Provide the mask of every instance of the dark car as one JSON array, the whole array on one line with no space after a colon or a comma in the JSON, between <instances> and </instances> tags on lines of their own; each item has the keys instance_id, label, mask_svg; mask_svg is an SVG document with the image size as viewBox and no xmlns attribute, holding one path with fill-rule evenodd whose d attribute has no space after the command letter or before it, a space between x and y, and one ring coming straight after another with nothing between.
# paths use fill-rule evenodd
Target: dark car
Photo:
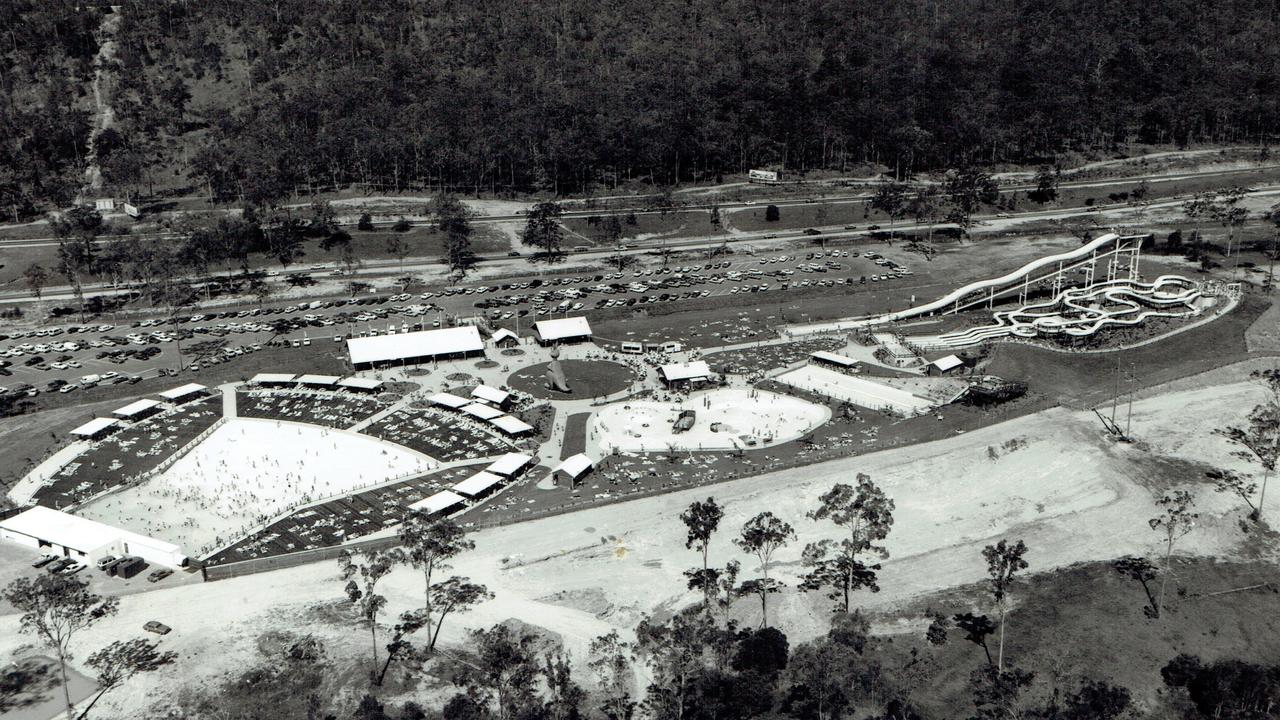
<instances>
[{"instance_id":1,"label":"dark car","mask_svg":"<svg viewBox=\"0 0 1280 720\"><path fill-rule=\"evenodd\" d=\"M45 566L45 570L50 573L57 573L68 566L75 564L76 561L65 557L57 560Z\"/></svg>"},{"instance_id":2,"label":"dark car","mask_svg":"<svg viewBox=\"0 0 1280 720\"><path fill-rule=\"evenodd\" d=\"M171 628L164 624L154 620L146 622L143 627L145 631L151 632L161 635L165 635L171 632Z\"/></svg>"},{"instance_id":3,"label":"dark car","mask_svg":"<svg viewBox=\"0 0 1280 720\"><path fill-rule=\"evenodd\" d=\"M173 570L166 568L161 568L151 572L147 577L148 582L153 583L159 582L173 574Z\"/></svg>"},{"instance_id":4,"label":"dark car","mask_svg":"<svg viewBox=\"0 0 1280 720\"><path fill-rule=\"evenodd\" d=\"M24 361L24 365L29 366L33 366L38 365L44 362L46 360L41 356L34 356Z\"/></svg>"}]
</instances>

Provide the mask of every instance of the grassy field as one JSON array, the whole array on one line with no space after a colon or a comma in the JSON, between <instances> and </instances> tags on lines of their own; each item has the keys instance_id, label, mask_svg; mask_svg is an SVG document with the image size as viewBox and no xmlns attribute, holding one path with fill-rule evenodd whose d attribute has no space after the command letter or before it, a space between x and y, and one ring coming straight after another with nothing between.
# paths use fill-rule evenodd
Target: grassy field
<instances>
[{"instance_id":1,"label":"grassy field","mask_svg":"<svg viewBox=\"0 0 1280 720\"><path fill-rule=\"evenodd\" d=\"M1273 610L1277 603L1275 565L1263 562L1240 563L1177 558L1163 618L1151 621L1141 613L1146 598L1140 585L1116 573L1108 563L1091 563L1032 577L1013 588L1006 643L1006 662L1037 674L1030 694L1043 702L1054 689L1072 690L1084 679L1105 679L1130 690L1134 702L1153 713L1144 717L1179 717L1170 704L1159 670L1179 653L1192 653L1207 661L1229 658L1273 664L1280 653L1280 617ZM893 636L891 646L880 646L889 657L885 664L906 662L910 647L923 648L928 675L921 679L912 697L927 717L967 717L973 705L967 684L970 673L986 663L982 648L964 640L962 631L951 629L947 645L933 649L922 639L925 620L916 636ZM960 588L920 599L902 612L872 618L888 624L924 617L928 612L992 614L992 603L985 585ZM1212 593L1269 582L1270 587L1209 597Z\"/></svg>"},{"instance_id":2,"label":"grassy field","mask_svg":"<svg viewBox=\"0 0 1280 720\"><path fill-rule=\"evenodd\" d=\"M625 223L625 215L619 218L622 223L622 240L626 240L644 237L665 235L669 237L696 237L710 235L713 229L709 222L709 212L704 210L674 211L665 215L654 213L635 214L635 224ZM562 219L562 224L568 232L564 241L566 246L586 245L591 246L608 244L601 237L602 225L591 225L586 218L575 217ZM608 214L602 212L601 219L607 218Z\"/></svg>"},{"instance_id":3,"label":"grassy field","mask_svg":"<svg viewBox=\"0 0 1280 720\"><path fill-rule=\"evenodd\" d=\"M398 235L410 251L410 258L443 257L443 235L434 228L415 227L404 233L381 229L368 232L352 231L352 238L357 257L363 260L377 260L395 257L387 250L387 239ZM22 277L23 270L31 264L40 264L56 273L57 264L57 245L51 244L28 247L0 247L0 288L25 288ZM303 254L289 267L283 267L273 258L254 256L249 263L253 269L290 271L313 264L336 262L339 258L335 251L321 249L319 239L310 239L303 244ZM505 255L510 243L500 230L488 225L478 225L473 228L472 249L478 255ZM56 276L50 281L50 285L64 285L66 280Z\"/></svg>"},{"instance_id":4,"label":"grassy field","mask_svg":"<svg viewBox=\"0 0 1280 720\"><path fill-rule=\"evenodd\" d=\"M571 392L563 393L547 389L545 378L549 363L541 363L522 368L508 377L507 382L510 387L540 399L571 400L606 396L623 390L636 379L632 370L624 365L607 361L564 360L561 364Z\"/></svg>"},{"instance_id":5,"label":"grassy field","mask_svg":"<svg viewBox=\"0 0 1280 720\"><path fill-rule=\"evenodd\" d=\"M1166 339L1120 353L1121 393L1163 383L1244 359L1249 356L1244 334L1272 303L1268 298L1258 295L1245 295L1238 306L1223 317ZM1087 408L1110 399L1115 391L1114 379L1117 357L1116 353L1061 353L1021 344L1001 344L996 346L983 371L1003 377L1028 381L1032 394L1056 399L1070 407Z\"/></svg>"}]
</instances>

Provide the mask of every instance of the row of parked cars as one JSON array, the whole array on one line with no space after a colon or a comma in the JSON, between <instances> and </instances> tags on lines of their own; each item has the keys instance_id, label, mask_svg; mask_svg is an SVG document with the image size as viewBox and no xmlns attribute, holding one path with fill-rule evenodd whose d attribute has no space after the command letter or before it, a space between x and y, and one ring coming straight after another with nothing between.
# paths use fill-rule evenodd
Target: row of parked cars
<instances>
[{"instance_id":1,"label":"row of parked cars","mask_svg":"<svg viewBox=\"0 0 1280 720\"><path fill-rule=\"evenodd\" d=\"M95 562L97 568L109 576L128 579L136 576L148 567L147 563L140 557L129 555L118 556L108 555ZM33 568L42 568L51 574L73 575L82 571L88 566L78 559L47 553L31 563ZM167 568L157 568L147 576L147 580L153 583L158 582L172 575L173 571Z\"/></svg>"}]
</instances>

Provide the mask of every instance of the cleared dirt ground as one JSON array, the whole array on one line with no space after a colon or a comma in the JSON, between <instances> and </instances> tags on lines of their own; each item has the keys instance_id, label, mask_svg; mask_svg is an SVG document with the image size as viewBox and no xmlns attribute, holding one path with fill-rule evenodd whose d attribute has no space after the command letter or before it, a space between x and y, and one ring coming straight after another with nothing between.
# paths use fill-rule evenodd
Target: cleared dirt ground
<instances>
[{"instance_id":1,"label":"cleared dirt ground","mask_svg":"<svg viewBox=\"0 0 1280 720\"><path fill-rule=\"evenodd\" d=\"M942 587L961 587L986 575L980 548L1001 536L1026 540L1032 569L1041 571L1154 550L1158 539L1145 522L1154 514L1153 495L1175 486L1195 489L1202 523L1182 542L1182 552L1229 559L1259 554L1238 528L1243 506L1202 486L1206 463L1248 469L1211 430L1242 415L1259 398L1259 388L1239 374L1211 387L1161 395L1135 403L1134 427L1140 443L1119 446L1104 438L1091 413L1054 409L925 445L849 459L475 533L476 550L455 562L455 572L487 584L498 596L445 630L445 643L457 642L463 630L518 616L558 634L575 657L583 657L592 637L616 629L626 637L643 613L663 614L693 601L680 574L697 560L686 548L678 513L692 500L714 494L727 510L722 526L711 547L712 563L743 559L745 577L758 570L730 544L731 530L766 508L794 524L801 538L777 554L777 576L794 588L803 543L834 535L833 526L804 519L819 493L866 471L895 499L897 521L887 544L892 554L881 575L882 593L857 596L858 605L879 613L904 608ZM90 649L136 633L144 621L157 618L175 628L164 644L182 653L181 665L137 680L104 701L125 714L182 682L204 683L237 670L256 656L255 641L262 632L285 623L305 622L312 631L344 647L360 636L346 612L335 608L342 592L334 563L322 563L279 572L122 598L120 614L85 633L80 647ZM793 643L825 630L826 599L788 589L772 602ZM407 568L396 571L379 585L389 598L388 619L421 600L420 574ZM16 617L0 617L0 653L8 653L29 639L16 633ZM759 609L750 599L735 607L743 622L753 622Z\"/></svg>"}]
</instances>

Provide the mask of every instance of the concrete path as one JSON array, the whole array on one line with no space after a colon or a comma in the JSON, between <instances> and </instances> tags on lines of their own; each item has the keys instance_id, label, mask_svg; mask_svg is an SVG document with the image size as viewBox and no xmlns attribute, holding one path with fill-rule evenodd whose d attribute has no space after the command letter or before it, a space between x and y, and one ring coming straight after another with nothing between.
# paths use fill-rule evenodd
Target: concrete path
<instances>
[{"instance_id":1,"label":"concrete path","mask_svg":"<svg viewBox=\"0 0 1280 720\"><path fill-rule=\"evenodd\" d=\"M234 419L238 417L237 398L237 390L240 383L227 383L218 387L222 394L223 408L223 417L226 419Z\"/></svg>"}]
</instances>

